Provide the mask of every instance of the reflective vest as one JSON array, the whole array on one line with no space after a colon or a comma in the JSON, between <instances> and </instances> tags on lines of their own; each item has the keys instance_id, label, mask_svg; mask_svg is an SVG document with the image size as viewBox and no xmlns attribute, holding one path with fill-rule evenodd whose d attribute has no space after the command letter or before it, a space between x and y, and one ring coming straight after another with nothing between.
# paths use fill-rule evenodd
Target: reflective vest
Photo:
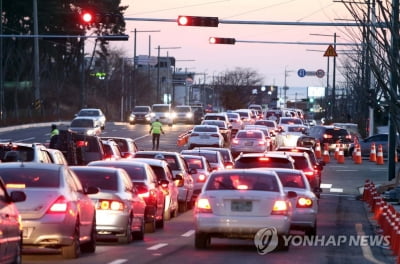
<instances>
[{"instance_id":1,"label":"reflective vest","mask_svg":"<svg viewBox=\"0 0 400 264\"><path fill-rule=\"evenodd\" d=\"M151 126L151 130L153 133L154 134L161 134L162 130L162 123L157 121L156 121L152 123Z\"/></svg>"},{"instance_id":2,"label":"reflective vest","mask_svg":"<svg viewBox=\"0 0 400 264\"><path fill-rule=\"evenodd\" d=\"M50 137L52 137L56 135L59 135L59 130L57 129L53 129L50 134Z\"/></svg>"}]
</instances>

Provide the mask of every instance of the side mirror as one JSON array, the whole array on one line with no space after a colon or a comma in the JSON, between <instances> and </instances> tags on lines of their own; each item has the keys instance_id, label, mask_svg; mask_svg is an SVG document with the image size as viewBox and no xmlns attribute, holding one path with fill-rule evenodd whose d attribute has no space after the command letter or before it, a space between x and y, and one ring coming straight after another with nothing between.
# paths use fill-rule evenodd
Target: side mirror
<instances>
[{"instance_id":1,"label":"side mirror","mask_svg":"<svg viewBox=\"0 0 400 264\"><path fill-rule=\"evenodd\" d=\"M174 180L181 181L183 182L183 178L182 174L177 174L176 176L175 174Z\"/></svg>"},{"instance_id":2,"label":"side mirror","mask_svg":"<svg viewBox=\"0 0 400 264\"><path fill-rule=\"evenodd\" d=\"M189 171L190 174L197 174L197 169L193 168L192 167Z\"/></svg>"},{"instance_id":3,"label":"side mirror","mask_svg":"<svg viewBox=\"0 0 400 264\"><path fill-rule=\"evenodd\" d=\"M21 202L26 200L26 194L22 191L12 191L10 194L11 200L14 202Z\"/></svg>"}]
</instances>

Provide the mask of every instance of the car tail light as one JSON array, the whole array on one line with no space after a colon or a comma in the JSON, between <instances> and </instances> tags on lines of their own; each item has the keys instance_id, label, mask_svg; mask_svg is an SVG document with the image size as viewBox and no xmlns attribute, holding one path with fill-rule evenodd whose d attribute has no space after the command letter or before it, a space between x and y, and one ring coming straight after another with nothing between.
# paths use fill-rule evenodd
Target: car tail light
<instances>
[{"instance_id":1,"label":"car tail light","mask_svg":"<svg viewBox=\"0 0 400 264\"><path fill-rule=\"evenodd\" d=\"M168 185L170 185L166 182L165 182L161 184L162 188L167 189L168 189Z\"/></svg>"},{"instance_id":2,"label":"car tail light","mask_svg":"<svg viewBox=\"0 0 400 264\"><path fill-rule=\"evenodd\" d=\"M195 207L196 213L212 213L212 209L208 199L206 198L199 198L196 202L196 209Z\"/></svg>"},{"instance_id":3,"label":"car tail light","mask_svg":"<svg viewBox=\"0 0 400 264\"><path fill-rule=\"evenodd\" d=\"M76 144L77 147L86 147L88 144L88 142L86 141L77 141Z\"/></svg>"},{"instance_id":4,"label":"car tail light","mask_svg":"<svg viewBox=\"0 0 400 264\"><path fill-rule=\"evenodd\" d=\"M313 206L313 202L312 199L304 197L299 197L301 198L298 198L296 206L298 208L311 208Z\"/></svg>"},{"instance_id":5,"label":"car tail light","mask_svg":"<svg viewBox=\"0 0 400 264\"><path fill-rule=\"evenodd\" d=\"M206 178L207 177L203 174L200 174L197 179L197 182L205 182Z\"/></svg>"},{"instance_id":6,"label":"car tail light","mask_svg":"<svg viewBox=\"0 0 400 264\"><path fill-rule=\"evenodd\" d=\"M48 210L47 213L66 213L68 209L68 202L65 198L64 196L60 196L51 206Z\"/></svg>"},{"instance_id":7,"label":"car tail light","mask_svg":"<svg viewBox=\"0 0 400 264\"><path fill-rule=\"evenodd\" d=\"M303 171L306 176L314 176L314 172L315 174L314 170L308 169L307 169Z\"/></svg>"},{"instance_id":8,"label":"car tail light","mask_svg":"<svg viewBox=\"0 0 400 264\"><path fill-rule=\"evenodd\" d=\"M262 145L260 146L265 145L265 141L263 140L258 140L258 145Z\"/></svg>"},{"instance_id":9,"label":"car tail light","mask_svg":"<svg viewBox=\"0 0 400 264\"><path fill-rule=\"evenodd\" d=\"M98 204L96 209L105 210L121 211L124 210L124 205L123 203L119 201L107 200L99 200Z\"/></svg>"},{"instance_id":10,"label":"car tail light","mask_svg":"<svg viewBox=\"0 0 400 264\"><path fill-rule=\"evenodd\" d=\"M288 205L286 201L282 200L279 200L275 201L271 214L272 215L288 215Z\"/></svg>"},{"instance_id":11,"label":"car tail light","mask_svg":"<svg viewBox=\"0 0 400 264\"><path fill-rule=\"evenodd\" d=\"M225 168L226 169L232 169L233 167L233 165L229 164L230 165L226 165Z\"/></svg>"},{"instance_id":12,"label":"car tail light","mask_svg":"<svg viewBox=\"0 0 400 264\"><path fill-rule=\"evenodd\" d=\"M249 187L247 186L249 185L241 184L237 186L237 189L240 190L248 190Z\"/></svg>"},{"instance_id":13,"label":"car tail light","mask_svg":"<svg viewBox=\"0 0 400 264\"><path fill-rule=\"evenodd\" d=\"M351 140L352 138L352 136L350 135L346 135L346 137L344 138Z\"/></svg>"},{"instance_id":14,"label":"car tail light","mask_svg":"<svg viewBox=\"0 0 400 264\"><path fill-rule=\"evenodd\" d=\"M324 133L323 138L328 139L332 139L333 137L334 136L329 134L325 134Z\"/></svg>"},{"instance_id":15,"label":"car tail light","mask_svg":"<svg viewBox=\"0 0 400 264\"><path fill-rule=\"evenodd\" d=\"M271 159L270 158L266 157L261 157L260 156L259 161L263 162L267 162Z\"/></svg>"}]
</instances>

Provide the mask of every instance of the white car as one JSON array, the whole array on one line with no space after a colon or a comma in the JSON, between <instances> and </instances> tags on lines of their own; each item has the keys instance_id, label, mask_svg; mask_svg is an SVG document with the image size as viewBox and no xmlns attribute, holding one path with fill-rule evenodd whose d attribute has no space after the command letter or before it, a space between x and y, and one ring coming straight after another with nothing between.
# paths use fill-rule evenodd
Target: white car
<instances>
[{"instance_id":1,"label":"white car","mask_svg":"<svg viewBox=\"0 0 400 264\"><path fill-rule=\"evenodd\" d=\"M292 205L293 211L291 226L291 230L300 230L304 231L306 236L315 236L317 233L317 225L318 203L318 199L312 190L306 177L301 170L278 168L272 168L267 170L272 170L276 172L283 186L284 192L294 191L298 196L290 199Z\"/></svg>"},{"instance_id":2,"label":"white car","mask_svg":"<svg viewBox=\"0 0 400 264\"><path fill-rule=\"evenodd\" d=\"M279 128L278 133L277 132L275 139L277 147L288 146L294 147L297 146L298 140L298 139L306 134L308 129L307 126L295 124L291 124L293 125L285 125Z\"/></svg>"},{"instance_id":3,"label":"white car","mask_svg":"<svg viewBox=\"0 0 400 264\"><path fill-rule=\"evenodd\" d=\"M101 125L97 120L90 117L85 117L81 116L83 117L77 117L72 120L69 129L69 131L75 132L79 134L90 136L98 136L102 133Z\"/></svg>"},{"instance_id":4,"label":"white car","mask_svg":"<svg viewBox=\"0 0 400 264\"><path fill-rule=\"evenodd\" d=\"M212 170L212 168L206 157L198 155L188 155L184 154L182 155L186 162L193 178L194 182L194 189L193 194L196 199L198 196L205 182L209 176Z\"/></svg>"},{"instance_id":5,"label":"white car","mask_svg":"<svg viewBox=\"0 0 400 264\"><path fill-rule=\"evenodd\" d=\"M195 247L199 249L204 249L211 245L211 237L228 238L253 239L257 232L265 228L273 229L278 240L278 247L289 248L283 242L283 236L289 234L292 214L291 204L289 198L294 198L297 194L293 192L285 193L282 185L277 175L274 171L270 171L263 169L254 169L248 170L236 169L216 171L211 174L204 186L196 202L194 210L195 236Z\"/></svg>"},{"instance_id":6,"label":"white car","mask_svg":"<svg viewBox=\"0 0 400 264\"><path fill-rule=\"evenodd\" d=\"M224 145L224 138L220 131L219 127L215 125L198 125L194 126L189 136L188 143L189 149L191 149L195 147L204 146L210 146L221 147L221 149Z\"/></svg>"},{"instance_id":7,"label":"white car","mask_svg":"<svg viewBox=\"0 0 400 264\"><path fill-rule=\"evenodd\" d=\"M231 151L233 156L235 157L242 152L245 153L260 153L264 152L268 150L268 143L263 132L260 130L239 130L236 135L231 142Z\"/></svg>"},{"instance_id":8,"label":"white car","mask_svg":"<svg viewBox=\"0 0 400 264\"><path fill-rule=\"evenodd\" d=\"M74 116L77 117L89 117L95 119L98 124L99 124L101 129L104 130L105 128L106 118L104 114L101 109L95 108L83 108Z\"/></svg>"}]
</instances>

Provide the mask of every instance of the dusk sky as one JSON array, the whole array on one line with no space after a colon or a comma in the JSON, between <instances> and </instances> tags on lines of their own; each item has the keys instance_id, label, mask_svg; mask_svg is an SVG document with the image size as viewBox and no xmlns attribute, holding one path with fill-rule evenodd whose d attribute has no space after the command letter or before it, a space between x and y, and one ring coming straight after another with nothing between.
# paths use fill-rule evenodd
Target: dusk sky
<instances>
[{"instance_id":1,"label":"dusk sky","mask_svg":"<svg viewBox=\"0 0 400 264\"><path fill-rule=\"evenodd\" d=\"M129 41L112 43L113 46L122 47L128 57L133 56L133 30L142 31L153 31L157 30L161 32L137 32L137 55L148 55L150 46L151 56L157 56L157 47L160 46L160 56L172 56L176 58L176 67L188 71L197 73L196 82L202 82L205 75L209 83L213 76L238 67L249 68L257 71L264 79L264 83L280 86L284 86L286 73L286 83L288 87L325 86L327 82L326 76L328 57L322 56L329 45L297 45L254 43L244 43L239 41L314 42L331 43L334 39L333 34L337 33L337 43L355 43L355 33L348 33L352 31L357 32L357 28L302 26L246 25L220 23L218 27L183 27L174 22L159 22L127 21L127 29L126 33L130 35ZM216 16L221 20L250 21L298 22L349 22L352 18L343 4L329 0L222 0L218 1L196 0L154 0L150 1L136 0L122 0L122 5L130 5L125 14L126 18L176 19L180 15L205 16ZM210 45L207 40L212 36L217 37L232 37L238 41L235 45ZM344 80L340 73L341 61L347 56L339 51L348 49L352 46L338 46L336 77L337 85ZM310 71L324 70L326 75L322 78L307 76L302 78L297 75L300 68ZM333 57L330 57L330 84L332 80L333 66ZM166 47L181 47L178 49L162 49ZM149 44L149 34L152 38Z\"/></svg>"}]
</instances>

